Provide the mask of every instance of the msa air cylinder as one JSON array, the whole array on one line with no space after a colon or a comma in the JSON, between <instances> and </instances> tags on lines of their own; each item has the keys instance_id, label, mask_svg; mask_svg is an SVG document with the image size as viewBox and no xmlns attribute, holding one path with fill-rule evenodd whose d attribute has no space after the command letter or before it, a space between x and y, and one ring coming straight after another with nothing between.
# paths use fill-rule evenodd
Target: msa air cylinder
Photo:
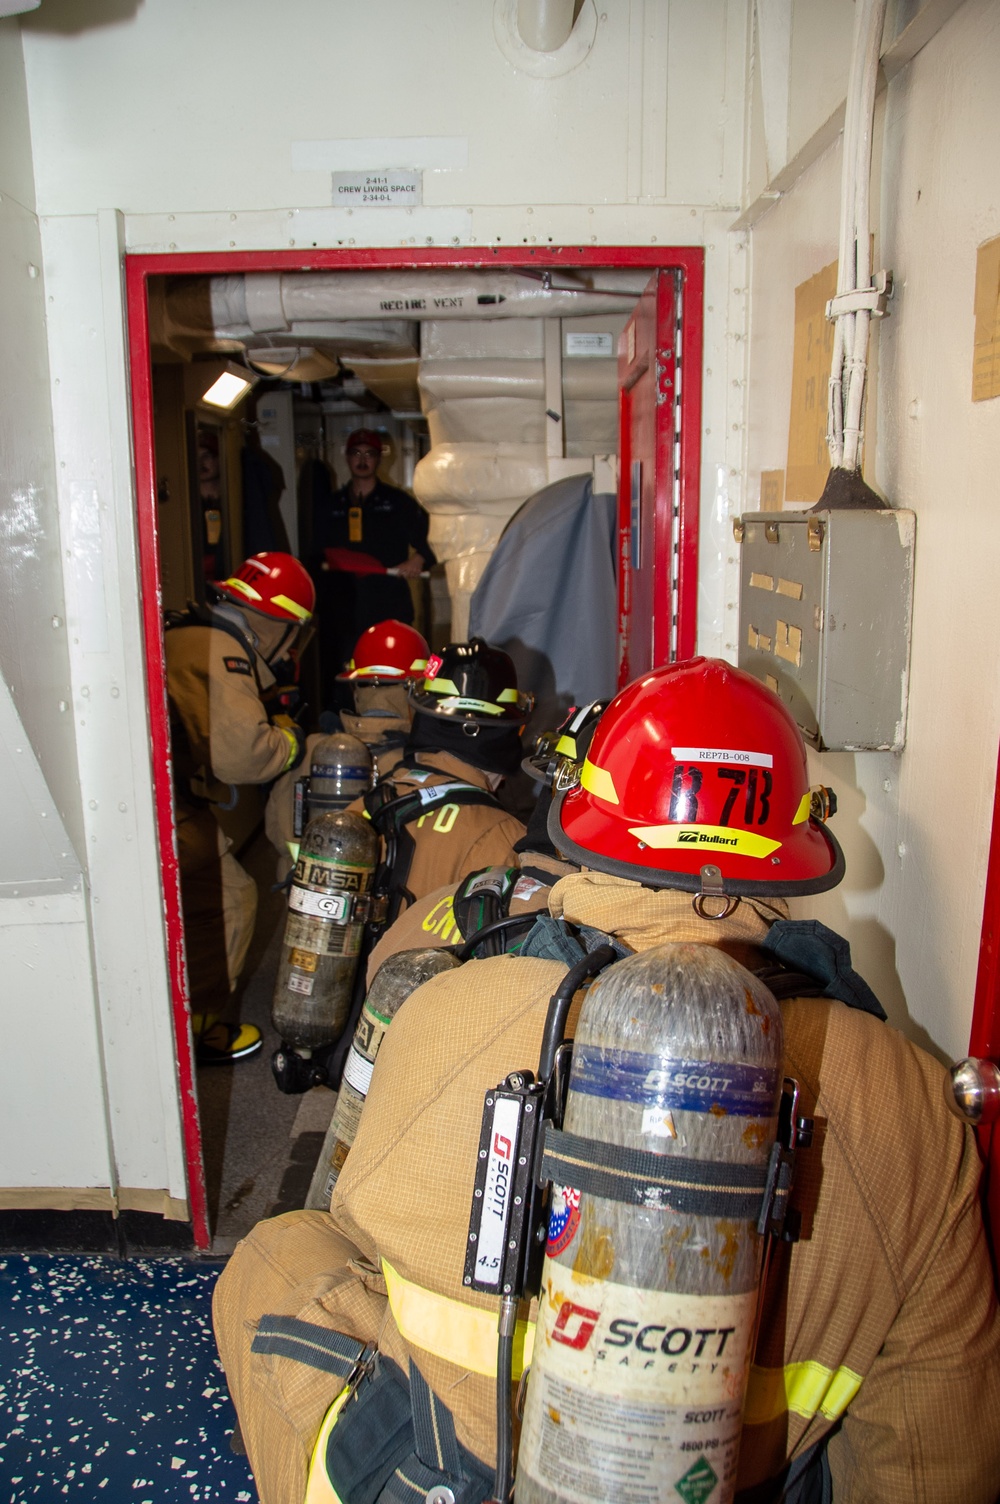
<instances>
[{"instance_id":1,"label":"msa air cylinder","mask_svg":"<svg viewBox=\"0 0 1000 1504\"><path fill-rule=\"evenodd\" d=\"M586 998L576 1033L563 1133L547 1138L543 1171L553 1182L547 1245L515 1486L516 1504L600 1504L625 1498L643 1504L677 1498L721 1504L733 1498L744 1392L754 1324L763 1239L757 1231L781 1088L782 1028L778 1006L761 982L713 946L664 945L617 963L601 976Z\"/></svg>"},{"instance_id":2,"label":"msa air cylinder","mask_svg":"<svg viewBox=\"0 0 1000 1504\"><path fill-rule=\"evenodd\" d=\"M355 1138L371 1080L375 1060L386 1031L405 1000L430 977L454 968L460 964L452 952L441 948L425 948L400 952L387 958L379 968L371 983L345 1064L336 1106L321 1161L325 1174L314 1205L328 1209L331 1195Z\"/></svg>"},{"instance_id":3,"label":"msa air cylinder","mask_svg":"<svg viewBox=\"0 0 1000 1504\"><path fill-rule=\"evenodd\" d=\"M272 1004L272 1021L286 1044L299 1051L309 1051L335 1041L347 1022L377 855L377 837L369 822L352 813L322 814L310 821L302 840L289 895L286 927Z\"/></svg>"}]
</instances>

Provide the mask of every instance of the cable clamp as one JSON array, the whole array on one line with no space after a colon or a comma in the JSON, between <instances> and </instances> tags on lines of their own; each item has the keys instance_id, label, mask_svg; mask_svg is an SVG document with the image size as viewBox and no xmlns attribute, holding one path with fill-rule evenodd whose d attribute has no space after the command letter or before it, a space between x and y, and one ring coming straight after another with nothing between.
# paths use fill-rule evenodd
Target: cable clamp
<instances>
[{"instance_id":1,"label":"cable clamp","mask_svg":"<svg viewBox=\"0 0 1000 1504\"><path fill-rule=\"evenodd\" d=\"M840 293L826 303L826 319L832 321L848 313L867 312L876 317L886 316L888 299L893 295L893 272L883 270L876 274L870 287Z\"/></svg>"}]
</instances>

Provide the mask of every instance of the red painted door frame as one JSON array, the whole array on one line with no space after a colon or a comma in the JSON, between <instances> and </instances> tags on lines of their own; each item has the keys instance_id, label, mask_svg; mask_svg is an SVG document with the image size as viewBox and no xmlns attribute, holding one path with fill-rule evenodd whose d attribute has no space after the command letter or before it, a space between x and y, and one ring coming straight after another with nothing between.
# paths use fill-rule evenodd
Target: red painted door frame
<instances>
[{"instance_id":1,"label":"red painted door frame","mask_svg":"<svg viewBox=\"0 0 1000 1504\"><path fill-rule=\"evenodd\" d=\"M654 273L625 328L619 346L618 644L620 688L652 669L693 655L697 630L690 585L697 575L697 497L681 481L690 446L700 447L700 427L680 432L678 418L683 380L683 281L679 273L667 270Z\"/></svg>"},{"instance_id":2,"label":"red painted door frame","mask_svg":"<svg viewBox=\"0 0 1000 1504\"><path fill-rule=\"evenodd\" d=\"M682 523L678 639L688 654L694 650L697 601L697 544L699 504L704 251L699 247L498 247L486 249L423 248L131 254L125 257L126 292L140 577L156 813L163 877L164 903L190 1208L196 1246L207 1249L210 1242L200 1131L188 1019L188 998L170 774L170 752L164 665L161 586L157 545L156 484L147 278L158 274L199 275L268 271L522 267L535 269L601 266L676 270L683 299L681 350L686 375L680 400L681 460L679 480Z\"/></svg>"},{"instance_id":3,"label":"red painted door frame","mask_svg":"<svg viewBox=\"0 0 1000 1504\"><path fill-rule=\"evenodd\" d=\"M1000 1064L1000 760L998 758L991 838L988 863L978 970L969 1050L970 1056L989 1059ZM1000 1289L1000 1123L979 1127L977 1134L985 1166L985 1205L994 1259L994 1266Z\"/></svg>"}]
</instances>

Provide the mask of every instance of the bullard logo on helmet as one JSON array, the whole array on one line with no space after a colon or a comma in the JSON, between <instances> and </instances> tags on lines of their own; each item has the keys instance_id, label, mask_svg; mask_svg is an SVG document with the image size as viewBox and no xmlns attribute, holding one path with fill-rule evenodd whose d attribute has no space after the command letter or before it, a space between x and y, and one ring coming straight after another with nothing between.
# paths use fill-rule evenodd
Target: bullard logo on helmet
<instances>
[{"instance_id":1,"label":"bullard logo on helmet","mask_svg":"<svg viewBox=\"0 0 1000 1504\"><path fill-rule=\"evenodd\" d=\"M713 845L735 847L739 846L739 839L736 835L730 838L717 835L708 835L698 830L680 830L676 838L679 844Z\"/></svg>"}]
</instances>

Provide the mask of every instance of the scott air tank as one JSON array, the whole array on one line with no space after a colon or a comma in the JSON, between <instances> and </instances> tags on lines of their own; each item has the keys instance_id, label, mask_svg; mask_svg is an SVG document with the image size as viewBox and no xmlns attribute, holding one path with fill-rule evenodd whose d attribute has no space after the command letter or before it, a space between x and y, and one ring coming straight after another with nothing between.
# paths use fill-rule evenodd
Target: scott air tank
<instances>
[{"instance_id":1,"label":"scott air tank","mask_svg":"<svg viewBox=\"0 0 1000 1504\"><path fill-rule=\"evenodd\" d=\"M288 915L272 1005L272 1021L286 1044L297 1050L310 1050L334 1042L342 1032L348 1018L377 853L377 837L369 822L354 813L322 814L310 821L301 842L288 901Z\"/></svg>"},{"instance_id":2,"label":"scott air tank","mask_svg":"<svg viewBox=\"0 0 1000 1504\"><path fill-rule=\"evenodd\" d=\"M341 731L317 739L312 747L308 781L300 780L296 785L296 834L300 834L306 822L320 814L344 809L368 790L372 782L372 758L369 748L358 738Z\"/></svg>"},{"instance_id":3,"label":"scott air tank","mask_svg":"<svg viewBox=\"0 0 1000 1504\"><path fill-rule=\"evenodd\" d=\"M452 952L441 947L402 951L387 958L379 968L371 983L344 1067L340 1089L321 1159L324 1175L313 1200L312 1191L306 1205L328 1209L332 1192L355 1138L371 1080L375 1060L386 1031L405 1000L428 978L460 965Z\"/></svg>"},{"instance_id":4,"label":"scott air tank","mask_svg":"<svg viewBox=\"0 0 1000 1504\"><path fill-rule=\"evenodd\" d=\"M763 984L714 946L674 943L625 959L604 972L585 999L576 1033L560 1162L600 1167L576 1172L592 1187L553 1184L548 1239L515 1486L516 1504L660 1503L667 1499L722 1504L734 1495L743 1403L753 1329L763 1241L755 1227L763 1196L740 1191L740 1179L761 1182L775 1137L781 1084L782 1030L779 1007Z\"/></svg>"}]
</instances>

